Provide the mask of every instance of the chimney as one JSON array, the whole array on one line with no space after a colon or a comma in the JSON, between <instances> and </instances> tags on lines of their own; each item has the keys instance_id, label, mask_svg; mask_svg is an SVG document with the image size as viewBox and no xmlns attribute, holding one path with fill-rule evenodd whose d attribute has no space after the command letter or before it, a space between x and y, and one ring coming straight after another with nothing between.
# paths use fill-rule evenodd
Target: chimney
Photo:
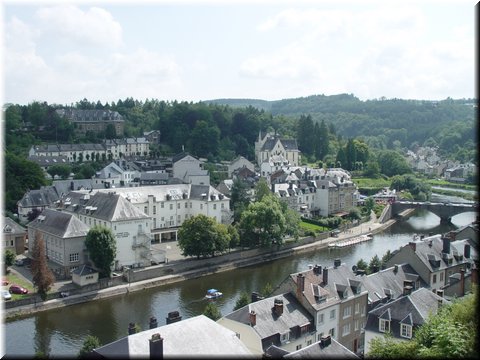
<instances>
[{"instance_id":1,"label":"chimney","mask_svg":"<svg viewBox=\"0 0 480 360\"><path fill-rule=\"evenodd\" d=\"M304 290L305 279L304 275L300 273L300 274L297 275L297 299L301 299L302 294Z\"/></svg>"},{"instance_id":2,"label":"chimney","mask_svg":"<svg viewBox=\"0 0 480 360\"><path fill-rule=\"evenodd\" d=\"M437 290L437 292L436 292L438 296L442 297L443 299L444 291L442 290Z\"/></svg>"},{"instance_id":3,"label":"chimney","mask_svg":"<svg viewBox=\"0 0 480 360\"><path fill-rule=\"evenodd\" d=\"M464 257L466 258L470 258L470 246L469 244L465 244L464 249Z\"/></svg>"},{"instance_id":4,"label":"chimney","mask_svg":"<svg viewBox=\"0 0 480 360\"><path fill-rule=\"evenodd\" d=\"M331 336L329 335L327 336L322 336L320 342L321 349L322 348L329 346L331 343Z\"/></svg>"},{"instance_id":5,"label":"chimney","mask_svg":"<svg viewBox=\"0 0 480 360\"><path fill-rule=\"evenodd\" d=\"M152 335L151 339L149 339L149 345L150 359L163 359L163 339L159 333L156 333Z\"/></svg>"},{"instance_id":6,"label":"chimney","mask_svg":"<svg viewBox=\"0 0 480 360\"><path fill-rule=\"evenodd\" d=\"M394 266L394 270L393 271L395 275L398 271L398 264L395 264Z\"/></svg>"},{"instance_id":7,"label":"chimney","mask_svg":"<svg viewBox=\"0 0 480 360\"><path fill-rule=\"evenodd\" d=\"M443 246L442 253L449 254L450 252L450 240L447 238L445 237L441 240L443 240Z\"/></svg>"},{"instance_id":8,"label":"chimney","mask_svg":"<svg viewBox=\"0 0 480 360\"><path fill-rule=\"evenodd\" d=\"M149 327L151 329L158 327L158 323L156 317L152 316L151 318L150 316Z\"/></svg>"},{"instance_id":9,"label":"chimney","mask_svg":"<svg viewBox=\"0 0 480 360\"><path fill-rule=\"evenodd\" d=\"M136 331L135 324L131 322L130 324L129 322L128 330L128 334L131 335L136 333Z\"/></svg>"},{"instance_id":10,"label":"chimney","mask_svg":"<svg viewBox=\"0 0 480 360\"><path fill-rule=\"evenodd\" d=\"M410 295L412 291L413 287L411 284L412 282L409 280L404 280L403 284L403 295Z\"/></svg>"},{"instance_id":11,"label":"chimney","mask_svg":"<svg viewBox=\"0 0 480 360\"><path fill-rule=\"evenodd\" d=\"M462 267L462 269L460 269L460 295L462 298L465 294L465 271Z\"/></svg>"},{"instance_id":12,"label":"chimney","mask_svg":"<svg viewBox=\"0 0 480 360\"><path fill-rule=\"evenodd\" d=\"M409 242L410 247L412 248L415 253L416 250L416 243L414 242Z\"/></svg>"},{"instance_id":13,"label":"chimney","mask_svg":"<svg viewBox=\"0 0 480 360\"><path fill-rule=\"evenodd\" d=\"M438 308L440 308L443 304L443 299L439 299L437 300L438 304Z\"/></svg>"},{"instance_id":14,"label":"chimney","mask_svg":"<svg viewBox=\"0 0 480 360\"><path fill-rule=\"evenodd\" d=\"M475 284L478 285L478 270L474 264L471 269L471 284Z\"/></svg>"},{"instance_id":15,"label":"chimney","mask_svg":"<svg viewBox=\"0 0 480 360\"><path fill-rule=\"evenodd\" d=\"M252 310L249 314L249 320L250 324L252 327L256 325L256 315L255 311Z\"/></svg>"},{"instance_id":16,"label":"chimney","mask_svg":"<svg viewBox=\"0 0 480 360\"><path fill-rule=\"evenodd\" d=\"M283 313L283 300L281 299L275 299L274 302L274 311L277 316L281 316Z\"/></svg>"},{"instance_id":17,"label":"chimney","mask_svg":"<svg viewBox=\"0 0 480 360\"><path fill-rule=\"evenodd\" d=\"M323 271L323 281L324 285L327 285L328 283L328 268L325 268Z\"/></svg>"},{"instance_id":18,"label":"chimney","mask_svg":"<svg viewBox=\"0 0 480 360\"><path fill-rule=\"evenodd\" d=\"M178 311L173 311L168 313L168 317L166 319L166 324L168 324L180 321L182 320L182 317L180 316Z\"/></svg>"},{"instance_id":19,"label":"chimney","mask_svg":"<svg viewBox=\"0 0 480 360\"><path fill-rule=\"evenodd\" d=\"M322 273L322 266L318 265L315 265L313 269L314 274L319 275Z\"/></svg>"},{"instance_id":20,"label":"chimney","mask_svg":"<svg viewBox=\"0 0 480 360\"><path fill-rule=\"evenodd\" d=\"M335 259L334 262L334 268L336 268L340 266L341 266L341 260L339 259Z\"/></svg>"}]
</instances>

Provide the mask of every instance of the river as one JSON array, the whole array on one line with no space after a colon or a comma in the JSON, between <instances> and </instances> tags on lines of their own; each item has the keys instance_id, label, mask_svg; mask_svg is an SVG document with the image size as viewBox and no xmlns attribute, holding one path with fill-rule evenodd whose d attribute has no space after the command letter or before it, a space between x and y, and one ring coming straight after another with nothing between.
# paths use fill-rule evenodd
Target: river
<instances>
[{"instance_id":1,"label":"river","mask_svg":"<svg viewBox=\"0 0 480 360\"><path fill-rule=\"evenodd\" d=\"M452 218L452 225L440 224L440 219L432 213L422 210L417 210L407 219L396 223L384 232L374 235L373 240L345 249L327 249L297 255L263 264L221 273L186 281L140 291L105 299L37 313L31 316L7 322L4 326L4 351L7 355L32 356L39 351L54 357L76 356L88 334L98 337L102 345L111 342L127 335L127 329L130 322L136 323L143 329L148 329L150 316L155 316L160 326L164 324L168 312L177 310L184 319L201 314L207 303L203 298L207 289L215 287L225 294L215 302L223 315L231 312L242 291L246 291L249 295L253 291L261 291L267 283L275 286L291 273L308 269L309 264L318 264L332 267L334 259L338 258L350 267L361 258L368 262L375 253L380 257L388 250L392 251L409 242L414 234L442 233L473 222L476 216L474 212L460 214Z\"/></svg>"}]
</instances>

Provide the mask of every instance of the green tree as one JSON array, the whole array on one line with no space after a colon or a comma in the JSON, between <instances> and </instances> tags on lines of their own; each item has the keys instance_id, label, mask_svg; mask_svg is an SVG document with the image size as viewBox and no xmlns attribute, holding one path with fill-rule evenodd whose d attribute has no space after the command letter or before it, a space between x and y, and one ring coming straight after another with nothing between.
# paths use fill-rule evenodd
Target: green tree
<instances>
[{"instance_id":1,"label":"green tree","mask_svg":"<svg viewBox=\"0 0 480 360\"><path fill-rule=\"evenodd\" d=\"M399 152L392 150L382 150L377 154L378 164L379 164L381 173L387 176L401 175L411 173L411 170L405 158Z\"/></svg>"},{"instance_id":2,"label":"green tree","mask_svg":"<svg viewBox=\"0 0 480 360\"><path fill-rule=\"evenodd\" d=\"M4 259L5 269L5 273L7 272L7 268L13 265L16 257L16 255L12 250L8 249L7 248L4 252Z\"/></svg>"},{"instance_id":3,"label":"green tree","mask_svg":"<svg viewBox=\"0 0 480 360\"><path fill-rule=\"evenodd\" d=\"M203 314L204 315L214 321L216 321L222 317L222 315L218 307L215 303L211 302L209 302L205 308Z\"/></svg>"},{"instance_id":4,"label":"green tree","mask_svg":"<svg viewBox=\"0 0 480 360\"><path fill-rule=\"evenodd\" d=\"M368 270L368 265L363 259L359 259L356 264L357 268L358 269L366 271Z\"/></svg>"},{"instance_id":5,"label":"green tree","mask_svg":"<svg viewBox=\"0 0 480 360\"><path fill-rule=\"evenodd\" d=\"M368 213L369 215L374 208L375 206L375 201L373 197L368 197L365 201L365 206L367 215Z\"/></svg>"},{"instance_id":6,"label":"green tree","mask_svg":"<svg viewBox=\"0 0 480 360\"><path fill-rule=\"evenodd\" d=\"M262 200L249 205L248 209L243 212L240 220L239 227L240 239L242 246L247 246L251 247L260 246L265 247L270 246L274 243L281 244L287 228L287 223L278 199L272 195L265 196Z\"/></svg>"},{"instance_id":7,"label":"green tree","mask_svg":"<svg viewBox=\"0 0 480 360\"><path fill-rule=\"evenodd\" d=\"M100 341L96 336L88 335L87 336L84 341L82 347L79 352L78 357L78 358L82 359L83 358L88 358L88 357L93 350L101 346Z\"/></svg>"},{"instance_id":8,"label":"green tree","mask_svg":"<svg viewBox=\"0 0 480 360\"><path fill-rule=\"evenodd\" d=\"M202 214L200 214L184 221L178 232L178 244L184 256L196 256L198 260L202 256L214 256L217 251L221 253L228 250L231 238L230 234L226 226L222 224L217 224L215 220Z\"/></svg>"},{"instance_id":9,"label":"green tree","mask_svg":"<svg viewBox=\"0 0 480 360\"><path fill-rule=\"evenodd\" d=\"M85 245L89 254L89 256L99 271L101 277L110 277L116 254L116 241L111 229L100 225L97 225L90 229L85 240Z\"/></svg>"},{"instance_id":10,"label":"green tree","mask_svg":"<svg viewBox=\"0 0 480 360\"><path fill-rule=\"evenodd\" d=\"M244 291L242 291L239 298L237 300L233 309L234 311L239 309L249 304L250 302L249 295Z\"/></svg>"},{"instance_id":11,"label":"green tree","mask_svg":"<svg viewBox=\"0 0 480 360\"><path fill-rule=\"evenodd\" d=\"M377 272L380 270L381 266L381 262L378 256L378 255L375 254L370 261L370 262L368 266L368 272L371 273Z\"/></svg>"},{"instance_id":12,"label":"green tree","mask_svg":"<svg viewBox=\"0 0 480 360\"><path fill-rule=\"evenodd\" d=\"M50 166L47 170L47 172L52 178L56 175L60 176L63 179L67 179L69 176L72 170L71 166L64 164L58 164Z\"/></svg>"},{"instance_id":13,"label":"green tree","mask_svg":"<svg viewBox=\"0 0 480 360\"><path fill-rule=\"evenodd\" d=\"M115 139L117 135L116 134L116 130L114 125L110 123L106 126L105 131L105 138L108 139Z\"/></svg>"},{"instance_id":14,"label":"green tree","mask_svg":"<svg viewBox=\"0 0 480 360\"><path fill-rule=\"evenodd\" d=\"M352 208L349 210L348 217L349 219L353 220L357 220L361 219L361 214L359 209L357 208Z\"/></svg>"},{"instance_id":15,"label":"green tree","mask_svg":"<svg viewBox=\"0 0 480 360\"><path fill-rule=\"evenodd\" d=\"M39 232L35 232L35 240L33 244L32 255L31 270L32 276L32 280L33 284L37 287L37 291L43 300L47 299L47 294L53 284L54 284L55 280L54 274L52 272L48 267L46 255L46 248L44 240L42 236Z\"/></svg>"},{"instance_id":16,"label":"green tree","mask_svg":"<svg viewBox=\"0 0 480 360\"><path fill-rule=\"evenodd\" d=\"M257 202L262 201L262 200L265 196L270 195L272 194L265 178L261 177L263 178L260 178L255 187L255 201Z\"/></svg>"},{"instance_id":17,"label":"green tree","mask_svg":"<svg viewBox=\"0 0 480 360\"><path fill-rule=\"evenodd\" d=\"M250 202L250 200L247 193L248 187L246 182L238 178L233 181L233 184L231 190L230 205L230 209L234 211L234 221L235 223L239 221L242 213L247 207Z\"/></svg>"},{"instance_id":18,"label":"green tree","mask_svg":"<svg viewBox=\"0 0 480 360\"><path fill-rule=\"evenodd\" d=\"M260 293L262 297L269 297L273 291L273 287L272 286L268 281L263 288Z\"/></svg>"}]
</instances>

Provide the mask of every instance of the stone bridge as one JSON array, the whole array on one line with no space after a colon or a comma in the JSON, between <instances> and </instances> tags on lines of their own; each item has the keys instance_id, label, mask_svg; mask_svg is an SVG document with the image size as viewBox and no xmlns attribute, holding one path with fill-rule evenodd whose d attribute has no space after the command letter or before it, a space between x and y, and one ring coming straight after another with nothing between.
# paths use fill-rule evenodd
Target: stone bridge
<instances>
[{"instance_id":1,"label":"stone bridge","mask_svg":"<svg viewBox=\"0 0 480 360\"><path fill-rule=\"evenodd\" d=\"M407 209L416 209L418 208L427 210L431 212L440 217L442 223L447 223L451 222L451 218L456 215L461 213L468 212L478 212L478 205L474 203L456 203L450 202L446 203L440 202L436 203L430 202L408 201L396 201L391 205L392 209L392 217L398 214Z\"/></svg>"}]
</instances>

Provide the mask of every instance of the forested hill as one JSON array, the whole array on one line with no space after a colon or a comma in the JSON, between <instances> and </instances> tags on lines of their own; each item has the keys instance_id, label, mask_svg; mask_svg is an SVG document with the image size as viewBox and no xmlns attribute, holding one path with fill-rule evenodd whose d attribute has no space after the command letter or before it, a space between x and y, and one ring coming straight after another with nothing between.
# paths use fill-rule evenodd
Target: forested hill
<instances>
[{"instance_id":1,"label":"forested hill","mask_svg":"<svg viewBox=\"0 0 480 360\"><path fill-rule=\"evenodd\" d=\"M454 100L449 98L439 101L391 99L379 99L363 101L351 94L329 95L314 95L306 97L271 101L240 99L222 99L208 101L211 103L235 106L250 106L255 107L259 104L274 116L284 116L298 119L301 115L309 115L315 123L324 121L335 129L336 133L347 138L363 137L372 147L385 148L394 148L396 144L400 146L409 148L415 143L422 145L437 145L448 151L455 151L454 146L470 148L475 147L477 99L466 99Z\"/></svg>"}]
</instances>

